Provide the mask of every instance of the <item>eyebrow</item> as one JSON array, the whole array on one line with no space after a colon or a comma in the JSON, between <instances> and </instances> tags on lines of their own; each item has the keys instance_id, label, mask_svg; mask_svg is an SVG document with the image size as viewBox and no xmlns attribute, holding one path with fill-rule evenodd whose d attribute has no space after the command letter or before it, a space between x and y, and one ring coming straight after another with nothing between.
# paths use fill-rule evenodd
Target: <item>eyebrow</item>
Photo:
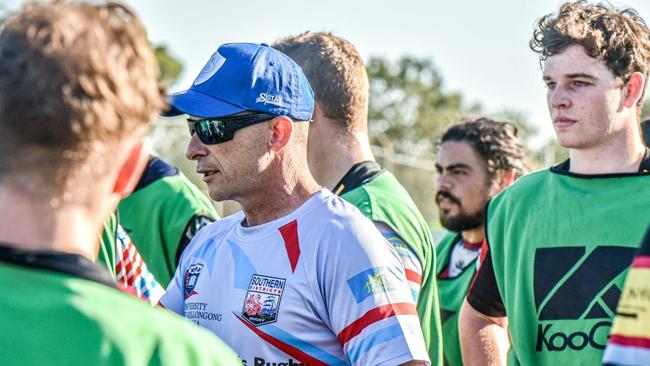
<instances>
[{"instance_id":1,"label":"eyebrow","mask_svg":"<svg viewBox=\"0 0 650 366\"><path fill-rule=\"evenodd\" d=\"M456 169L460 168L469 169L471 170L471 166L463 163L454 163L456 164L451 164L445 167L440 166L442 165L436 164L435 163L436 168L440 170L445 170L443 169L449 170Z\"/></svg>"},{"instance_id":2,"label":"eyebrow","mask_svg":"<svg viewBox=\"0 0 650 366\"><path fill-rule=\"evenodd\" d=\"M570 74L567 74L564 76L570 79L581 78L585 78L591 80L597 80L597 78L589 74L583 73L574 73ZM547 81L552 80L551 76L545 75L544 75L542 80Z\"/></svg>"}]
</instances>

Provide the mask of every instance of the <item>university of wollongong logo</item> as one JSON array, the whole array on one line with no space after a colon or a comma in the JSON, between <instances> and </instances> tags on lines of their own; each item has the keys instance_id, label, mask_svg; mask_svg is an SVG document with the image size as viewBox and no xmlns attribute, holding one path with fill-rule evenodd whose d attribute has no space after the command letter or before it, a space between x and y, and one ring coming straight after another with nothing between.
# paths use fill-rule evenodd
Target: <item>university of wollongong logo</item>
<instances>
[{"instance_id":1,"label":"university of wollongong logo","mask_svg":"<svg viewBox=\"0 0 650 366\"><path fill-rule=\"evenodd\" d=\"M562 351L567 349L580 350L589 347L604 349L621 290L615 283L617 278L630 267L635 249L615 246L599 246L587 254L586 247L568 247L538 248L535 253L534 272L534 294L538 320L536 351Z\"/></svg>"}]
</instances>

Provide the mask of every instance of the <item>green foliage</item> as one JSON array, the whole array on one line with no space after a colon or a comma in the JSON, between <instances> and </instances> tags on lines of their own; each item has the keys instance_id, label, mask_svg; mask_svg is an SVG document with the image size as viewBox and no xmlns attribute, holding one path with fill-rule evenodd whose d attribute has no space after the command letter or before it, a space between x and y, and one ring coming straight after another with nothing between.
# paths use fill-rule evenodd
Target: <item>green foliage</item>
<instances>
[{"instance_id":1,"label":"green foliage","mask_svg":"<svg viewBox=\"0 0 650 366\"><path fill-rule=\"evenodd\" d=\"M429 59L418 59L410 57L404 57L395 62L373 56L367 64L370 86L369 132L373 144L393 149L395 152L419 156L429 156L433 155L434 140L446 126L457 120L463 111L461 95L454 93L443 93L442 88L442 78Z\"/></svg>"},{"instance_id":2,"label":"green foliage","mask_svg":"<svg viewBox=\"0 0 650 366\"><path fill-rule=\"evenodd\" d=\"M159 79L162 86L167 89L173 85L178 79L182 71L183 67L180 61L170 54L166 46L164 45L157 45L154 49L155 56L158 62L159 70Z\"/></svg>"}]
</instances>

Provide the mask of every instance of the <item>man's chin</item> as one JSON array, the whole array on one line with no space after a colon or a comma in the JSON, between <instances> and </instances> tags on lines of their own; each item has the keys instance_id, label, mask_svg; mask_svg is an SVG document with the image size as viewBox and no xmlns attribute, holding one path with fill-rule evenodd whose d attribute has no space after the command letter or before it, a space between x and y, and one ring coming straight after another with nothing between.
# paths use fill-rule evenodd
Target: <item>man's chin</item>
<instances>
[{"instance_id":1,"label":"man's chin","mask_svg":"<svg viewBox=\"0 0 650 366\"><path fill-rule=\"evenodd\" d=\"M445 217L441 216L440 219L441 225L446 229L450 231L459 232L466 231L474 229L481 227L484 223L481 216L479 220L478 215L474 217L469 217L465 216L461 217L456 216L454 217Z\"/></svg>"}]
</instances>

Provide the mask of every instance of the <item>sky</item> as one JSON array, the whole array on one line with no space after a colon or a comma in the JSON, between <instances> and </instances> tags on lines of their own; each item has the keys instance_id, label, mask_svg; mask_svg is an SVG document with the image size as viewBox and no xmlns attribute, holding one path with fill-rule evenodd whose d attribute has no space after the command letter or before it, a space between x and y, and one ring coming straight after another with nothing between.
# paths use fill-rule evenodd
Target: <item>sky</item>
<instances>
[{"instance_id":1,"label":"sky","mask_svg":"<svg viewBox=\"0 0 650 366\"><path fill-rule=\"evenodd\" d=\"M407 55L431 59L444 80L443 90L461 93L468 105L478 103L489 113L497 113L505 109L521 112L529 121L540 129L544 138L552 137L552 126L546 107L544 86L537 56L528 47L535 20L547 13L556 11L562 1L550 0L457 0L453 1L423 0L382 1L356 0L300 1L296 0L278 1L247 0L243 1L195 0L125 0L142 18L151 39L156 44L165 44L171 53L183 63L184 71L179 82L171 90L186 89L219 45L230 42L272 42L281 37L307 31L330 31L349 40L365 59L375 55L394 59ZM635 9L650 23L650 0L610 1L617 6L625 5ZM15 8L20 4L20 0L0 0L0 4Z\"/></svg>"}]
</instances>

